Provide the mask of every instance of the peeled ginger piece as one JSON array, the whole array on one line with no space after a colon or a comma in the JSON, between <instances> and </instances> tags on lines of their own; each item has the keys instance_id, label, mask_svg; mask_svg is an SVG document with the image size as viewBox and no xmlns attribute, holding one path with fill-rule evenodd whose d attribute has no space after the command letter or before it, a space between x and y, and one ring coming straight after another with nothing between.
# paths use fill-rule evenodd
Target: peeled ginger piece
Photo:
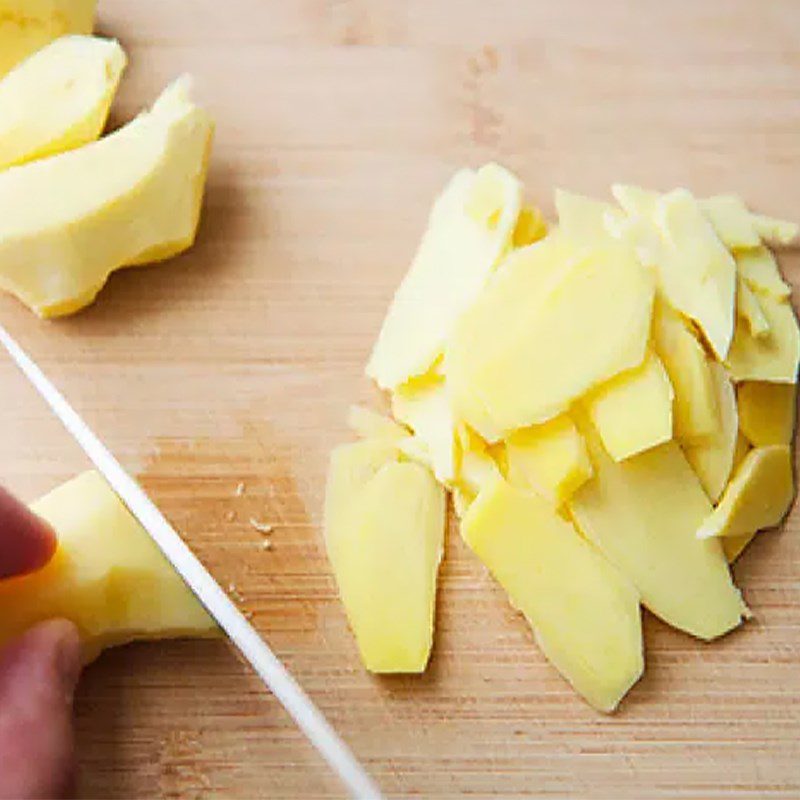
<instances>
[{"instance_id":1,"label":"peeled ginger piece","mask_svg":"<svg viewBox=\"0 0 800 800\"><path fill-rule=\"evenodd\" d=\"M792 469L790 448L784 444L751 449L740 465L717 506L697 530L697 539L708 539L712 537L735 537L750 534L758 530L775 526L781 521L790 508L795 492Z\"/></svg>"},{"instance_id":2,"label":"peeled ginger piece","mask_svg":"<svg viewBox=\"0 0 800 800\"><path fill-rule=\"evenodd\" d=\"M672 626L705 640L713 639L738 626L746 609L732 579L719 541L696 539L695 532L712 508L699 482L674 440L618 463L611 459L590 424L581 425L595 469L595 476L578 490L569 501L569 509L579 530L591 542L636 585L645 606Z\"/></svg>"},{"instance_id":3,"label":"peeled ginger piece","mask_svg":"<svg viewBox=\"0 0 800 800\"><path fill-rule=\"evenodd\" d=\"M697 200L686 189L677 189L662 195L631 186L614 185L612 191L627 213L645 227L649 227L647 263L655 267L663 296L675 309L696 322L717 357L721 359L727 355L733 335L736 280L736 264L730 253L720 240Z\"/></svg>"},{"instance_id":4,"label":"peeled ginger piece","mask_svg":"<svg viewBox=\"0 0 800 800\"><path fill-rule=\"evenodd\" d=\"M751 335L756 338L761 338L769 335L770 327L769 322L764 313L756 292L751 289L746 281L740 277L737 284L737 314L747 323Z\"/></svg>"},{"instance_id":5,"label":"peeled ginger piece","mask_svg":"<svg viewBox=\"0 0 800 800\"><path fill-rule=\"evenodd\" d=\"M506 439L506 451L509 481L517 487L531 489L557 507L563 505L581 485L592 476L593 470L582 436L569 416L564 414L546 423L515 431Z\"/></svg>"},{"instance_id":6,"label":"peeled ginger piece","mask_svg":"<svg viewBox=\"0 0 800 800\"><path fill-rule=\"evenodd\" d=\"M443 550L445 511L444 492L427 468L412 462L397 462L387 443L368 441L338 447L332 454L326 496L325 525L326 544L341 597L365 667L372 672L423 672L427 664L433 639L437 574Z\"/></svg>"},{"instance_id":7,"label":"peeled ginger piece","mask_svg":"<svg viewBox=\"0 0 800 800\"><path fill-rule=\"evenodd\" d=\"M347 422L350 429L360 437L364 439L385 439L398 441L410 436L410 432L392 419L361 405L354 405L349 409Z\"/></svg>"},{"instance_id":8,"label":"peeled ginger piece","mask_svg":"<svg viewBox=\"0 0 800 800\"><path fill-rule=\"evenodd\" d=\"M455 327L445 358L445 369L456 413L480 432L484 416L493 428L504 432L545 422L566 410L583 393L624 370L638 366L644 359L650 326L654 287L652 276L636 260L631 250L610 241L600 246L569 251L557 238L550 242L548 238L512 255Z\"/></svg>"},{"instance_id":9,"label":"peeled ginger piece","mask_svg":"<svg viewBox=\"0 0 800 800\"><path fill-rule=\"evenodd\" d=\"M796 393L797 389L796 384L785 384L754 381L738 384L738 396L739 418L742 431L749 441L756 446L762 446L778 444L790 444L793 436L797 398Z\"/></svg>"},{"instance_id":10,"label":"peeled ginger piece","mask_svg":"<svg viewBox=\"0 0 800 800\"><path fill-rule=\"evenodd\" d=\"M696 199L685 189L677 189L660 197L656 205L655 221L661 231L665 244L658 262L661 288L672 305L698 324L711 348L720 360L727 356L733 336L735 311L736 265L730 253L722 243L705 217Z\"/></svg>"},{"instance_id":11,"label":"peeled ginger piece","mask_svg":"<svg viewBox=\"0 0 800 800\"><path fill-rule=\"evenodd\" d=\"M797 239L800 232L800 226L796 223L775 218L763 215L753 215L753 221L756 229L763 240L769 244L780 246L786 246L791 244Z\"/></svg>"},{"instance_id":12,"label":"peeled ginger piece","mask_svg":"<svg viewBox=\"0 0 800 800\"><path fill-rule=\"evenodd\" d=\"M609 236L607 221L611 218L612 224L615 219L619 221L622 216L621 212L610 204L577 194L558 189L555 193L555 204L559 222L559 229L569 239L582 244L594 244Z\"/></svg>"},{"instance_id":13,"label":"peeled ginger piece","mask_svg":"<svg viewBox=\"0 0 800 800\"><path fill-rule=\"evenodd\" d=\"M163 556L149 536L98 473L89 471L67 482L33 504L31 508L54 528L58 536L58 549L52 561L42 570L31 575L0 582L0 645L35 623L53 617L67 617L78 626L83 640L85 661L93 660L103 649L135 640L186 637L208 637L217 634L216 625Z\"/></svg>"},{"instance_id":14,"label":"peeled ginger piece","mask_svg":"<svg viewBox=\"0 0 800 800\"><path fill-rule=\"evenodd\" d=\"M700 480L709 499L714 503L718 500L729 480L733 467L738 438L738 418L736 393L724 367L717 362L712 362L710 366L714 384L720 421L717 431L708 437L684 446L684 454Z\"/></svg>"},{"instance_id":15,"label":"peeled ginger piece","mask_svg":"<svg viewBox=\"0 0 800 800\"><path fill-rule=\"evenodd\" d=\"M213 128L210 116L191 101L188 80L182 79L168 87L150 110L110 135L78 149L0 172L0 285L44 318L73 313L92 302L114 269L163 260L185 250L193 243L199 220Z\"/></svg>"},{"instance_id":16,"label":"peeled ginger piece","mask_svg":"<svg viewBox=\"0 0 800 800\"><path fill-rule=\"evenodd\" d=\"M393 389L410 379L425 374L442 352L455 322L480 293L489 275L510 244L521 206L521 184L510 172L495 164L489 164L476 171L465 169L457 172L434 204L426 230L410 268L393 298L365 372L383 389Z\"/></svg>"},{"instance_id":17,"label":"peeled ginger piece","mask_svg":"<svg viewBox=\"0 0 800 800\"><path fill-rule=\"evenodd\" d=\"M700 201L700 205L707 216L721 241L731 250L747 249L757 247L762 243L752 216L738 195L718 195Z\"/></svg>"},{"instance_id":18,"label":"peeled ginger piece","mask_svg":"<svg viewBox=\"0 0 800 800\"><path fill-rule=\"evenodd\" d=\"M395 418L413 430L416 437L425 445L433 471L438 480L445 483L453 481L456 475L457 463L456 422L453 415L444 379L438 375L430 373L420 378L413 379L396 389L392 397L392 408Z\"/></svg>"},{"instance_id":19,"label":"peeled ginger piece","mask_svg":"<svg viewBox=\"0 0 800 800\"><path fill-rule=\"evenodd\" d=\"M800 356L800 331L794 311L790 303L765 293L759 293L759 303L770 328L764 335L755 336L745 321L737 320L735 337L726 363L733 379L737 381L763 381L781 383L796 383Z\"/></svg>"},{"instance_id":20,"label":"peeled ginger piece","mask_svg":"<svg viewBox=\"0 0 800 800\"><path fill-rule=\"evenodd\" d=\"M782 278L778 264L774 256L768 248L762 246L736 254L737 268L742 279L755 291L763 292L779 299L784 299L791 296L791 288Z\"/></svg>"},{"instance_id":21,"label":"peeled ginger piece","mask_svg":"<svg viewBox=\"0 0 800 800\"><path fill-rule=\"evenodd\" d=\"M105 125L110 106L126 63L126 55L117 41L88 36L67 36L56 40L13 69L0 83L0 169L74 149L97 139Z\"/></svg>"},{"instance_id":22,"label":"peeled ginger piece","mask_svg":"<svg viewBox=\"0 0 800 800\"><path fill-rule=\"evenodd\" d=\"M513 488L501 479L482 490L462 523L464 539L508 593L511 603L525 615L545 656L586 700L599 711L611 712L643 672L643 651L638 593L630 581L579 535L570 523L559 517L548 502L534 494Z\"/></svg>"},{"instance_id":23,"label":"peeled ginger piece","mask_svg":"<svg viewBox=\"0 0 800 800\"><path fill-rule=\"evenodd\" d=\"M455 509L459 518L463 518L469 507L483 488L501 477L501 469L490 448L480 436L464 426L459 426L458 435L460 454L457 476L451 487Z\"/></svg>"},{"instance_id":24,"label":"peeled ginger piece","mask_svg":"<svg viewBox=\"0 0 800 800\"><path fill-rule=\"evenodd\" d=\"M709 360L686 320L663 299L657 298L654 311L653 332L655 348L667 371L674 391L674 428L676 437L685 442L692 442L715 434L718 428L719 420L714 387Z\"/></svg>"},{"instance_id":25,"label":"peeled ginger piece","mask_svg":"<svg viewBox=\"0 0 800 800\"><path fill-rule=\"evenodd\" d=\"M90 34L93 30L97 0L0 0L0 77L6 73L19 62L57 38L69 34Z\"/></svg>"},{"instance_id":26,"label":"peeled ginger piece","mask_svg":"<svg viewBox=\"0 0 800 800\"><path fill-rule=\"evenodd\" d=\"M673 434L673 406L674 392L668 375L661 361L653 352L649 351L642 366L616 376L586 397L585 405L591 419L600 436L607 451L616 461L620 461L671 439Z\"/></svg>"}]
</instances>

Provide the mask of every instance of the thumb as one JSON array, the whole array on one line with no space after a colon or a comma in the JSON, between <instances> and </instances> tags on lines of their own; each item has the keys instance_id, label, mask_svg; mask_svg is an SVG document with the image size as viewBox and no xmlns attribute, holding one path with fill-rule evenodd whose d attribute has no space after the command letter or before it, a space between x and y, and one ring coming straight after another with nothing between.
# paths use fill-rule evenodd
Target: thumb
<instances>
[{"instance_id":1,"label":"thumb","mask_svg":"<svg viewBox=\"0 0 800 800\"><path fill-rule=\"evenodd\" d=\"M38 517L23 504L15 499L7 492L0 487L0 579L29 573L41 568L49 562L55 552L57 541L54 533L50 526Z\"/></svg>"},{"instance_id":2,"label":"thumb","mask_svg":"<svg viewBox=\"0 0 800 800\"><path fill-rule=\"evenodd\" d=\"M0 652L0 799L15 798L20 800L61 797L70 791L74 775L74 746L72 726L72 699L81 668L81 650L79 637L75 626L63 619L40 624Z\"/></svg>"}]
</instances>

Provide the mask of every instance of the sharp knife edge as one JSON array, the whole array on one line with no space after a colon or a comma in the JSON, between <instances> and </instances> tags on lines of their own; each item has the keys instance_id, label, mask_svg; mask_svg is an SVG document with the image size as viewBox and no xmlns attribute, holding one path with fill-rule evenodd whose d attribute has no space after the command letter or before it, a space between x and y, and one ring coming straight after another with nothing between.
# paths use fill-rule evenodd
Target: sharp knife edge
<instances>
[{"instance_id":1,"label":"sharp knife edge","mask_svg":"<svg viewBox=\"0 0 800 800\"><path fill-rule=\"evenodd\" d=\"M128 508L153 539L166 558L212 616L355 798L376 799L381 797L380 790L322 714L305 694L286 668L185 543L152 501L103 444L40 369L0 324L0 343Z\"/></svg>"}]
</instances>

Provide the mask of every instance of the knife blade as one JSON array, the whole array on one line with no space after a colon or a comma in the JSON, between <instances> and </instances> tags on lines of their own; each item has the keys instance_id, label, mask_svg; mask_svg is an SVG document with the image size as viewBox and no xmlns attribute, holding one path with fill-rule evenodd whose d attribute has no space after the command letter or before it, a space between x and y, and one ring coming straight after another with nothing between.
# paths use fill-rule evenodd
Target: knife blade
<instances>
[{"instance_id":1,"label":"knife blade","mask_svg":"<svg viewBox=\"0 0 800 800\"><path fill-rule=\"evenodd\" d=\"M371 800L381 798L380 790L333 728L259 634L189 548L153 502L82 419L34 361L0 324L0 342L13 360L134 516L148 533L176 571L237 648L349 791L353 797Z\"/></svg>"}]
</instances>

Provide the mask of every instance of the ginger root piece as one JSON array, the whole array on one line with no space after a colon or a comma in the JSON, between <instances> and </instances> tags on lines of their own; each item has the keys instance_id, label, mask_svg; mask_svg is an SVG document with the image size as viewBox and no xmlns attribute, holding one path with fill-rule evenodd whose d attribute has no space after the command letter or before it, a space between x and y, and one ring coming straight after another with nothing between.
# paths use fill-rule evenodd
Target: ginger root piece
<instances>
[{"instance_id":1,"label":"ginger root piece","mask_svg":"<svg viewBox=\"0 0 800 800\"><path fill-rule=\"evenodd\" d=\"M753 337L758 338L768 336L770 328L769 322L763 311L761 304L755 291L751 289L748 283L740 276L737 283L737 313L741 319L745 320Z\"/></svg>"},{"instance_id":2,"label":"ginger root piece","mask_svg":"<svg viewBox=\"0 0 800 800\"><path fill-rule=\"evenodd\" d=\"M620 210L608 203L577 194L558 189L555 193L555 204L559 222L559 229L570 240L582 245L596 245L610 235L609 230L609 221L612 228L618 228L624 216Z\"/></svg>"},{"instance_id":3,"label":"ginger root piece","mask_svg":"<svg viewBox=\"0 0 800 800\"><path fill-rule=\"evenodd\" d=\"M654 310L653 335L655 348L667 371L674 391L674 428L676 437L683 442L692 442L715 434L720 424L709 360L686 320L664 300L657 297Z\"/></svg>"},{"instance_id":4,"label":"ginger root piece","mask_svg":"<svg viewBox=\"0 0 800 800\"><path fill-rule=\"evenodd\" d=\"M365 372L383 389L393 389L410 379L424 374L441 354L455 322L481 292L488 277L510 244L520 210L522 189L518 179L499 165L489 163L477 171L465 169L456 173L433 206L426 230L410 268L393 298Z\"/></svg>"},{"instance_id":5,"label":"ginger root piece","mask_svg":"<svg viewBox=\"0 0 800 800\"><path fill-rule=\"evenodd\" d=\"M436 374L429 373L419 378L412 379L395 390L392 396L392 411L397 420L412 429L415 435L425 446L429 455L430 464L437 479L443 483L452 482L456 476L458 460L456 425L444 379Z\"/></svg>"},{"instance_id":6,"label":"ginger root piece","mask_svg":"<svg viewBox=\"0 0 800 800\"><path fill-rule=\"evenodd\" d=\"M786 445L771 445L764 447L757 447L750 451L741 463L718 504L697 529L697 537L701 540L716 537L738 537L778 525L790 508L795 494L790 448Z\"/></svg>"},{"instance_id":7,"label":"ginger root piece","mask_svg":"<svg viewBox=\"0 0 800 800\"><path fill-rule=\"evenodd\" d=\"M684 188L661 195L631 186L614 185L611 191L629 215L649 229L648 261L657 271L660 291L671 306L696 323L718 358L723 359L727 356L733 335L736 280L736 263L728 250L720 240L698 201Z\"/></svg>"},{"instance_id":8,"label":"ginger root piece","mask_svg":"<svg viewBox=\"0 0 800 800\"><path fill-rule=\"evenodd\" d=\"M0 77L26 58L55 39L68 34L91 34L94 24L97 0L0 0Z\"/></svg>"},{"instance_id":9,"label":"ginger root piece","mask_svg":"<svg viewBox=\"0 0 800 800\"><path fill-rule=\"evenodd\" d=\"M362 439L383 439L398 441L411 436L410 431L392 419L367 407L359 405L352 405L349 410L347 421L348 427Z\"/></svg>"},{"instance_id":10,"label":"ginger root piece","mask_svg":"<svg viewBox=\"0 0 800 800\"><path fill-rule=\"evenodd\" d=\"M77 35L57 39L14 68L0 83L0 170L30 161L74 149L96 140L102 132L127 59L119 43L113 40Z\"/></svg>"},{"instance_id":11,"label":"ginger root piece","mask_svg":"<svg viewBox=\"0 0 800 800\"><path fill-rule=\"evenodd\" d=\"M738 195L718 195L700 201L701 208L707 216L720 240L731 250L737 250L754 248L761 245L761 238L756 228L752 215Z\"/></svg>"},{"instance_id":12,"label":"ginger root piece","mask_svg":"<svg viewBox=\"0 0 800 800\"><path fill-rule=\"evenodd\" d=\"M584 434L595 471L594 477L574 494L568 505L574 521L581 532L591 542L637 586L645 606L672 626L705 640L713 639L738 626L746 609L739 592L733 584L726 559L718 541L696 539L695 532L712 508L698 480L677 444L671 441L622 462L615 462L608 454L590 423L581 421L580 428Z\"/></svg>"},{"instance_id":13,"label":"ginger root piece","mask_svg":"<svg viewBox=\"0 0 800 800\"><path fill-rule=\"evenodd\" d=\"M500 445L489 446L477 434L464 426L459 426L457 433L460 453L457 475L451 486L455 510L459 518L463 518L471 504L483 488L502 476L501 468L492 450L503 452Z\"/></svg>"},{"instance_id":14,"label":"ginger root piece","mask_svg":"<svg viewBox=\"0 0 800 800\"><path fill-rule=\"evenodd\" d=\"M598 431L606 449L615 460L620 461L670 440L673 435L673 410L674 392L671 382L662 362L652 351L648 352L642 365L615 377L592 392L584 400L584 404L595 427Z\"/></svg>"},{"instance_id":15,"label":"ginger root piece","mask_svg":"<svg viewBox=\"0 0 800 800\"><path fill-rule=\"evenodd\" d=\"M593 471L582 436L569 416L564 414L544 424L514 431L506 440L506 451L509 481L516 487L534 491L547 500L555 507L560 507L592 476Z\"/></svg>"},{"instance_id":16,"label":"ginger root piece","mask_svg":"<svg viewBox=\"0 0 800 800\"><path fill-rule=\"evenodd\" d=\"M735 336L726 363L734 381L760 381L796 384L800 359L800 332L795 313L790 302L781 300L762 292L759 296L759 304L769 324L769 330L761 336L754 336L748 325L741 320L737 320Z\"/></svg>"},{"instance_id":17,"label":"ginger root piece","mask_svg":"<svg viewBox=\"0 0 800 800\"><path fill-rule=\"evenodd\" d=\"M720 420L720 425L715 433L703 439L684 445L684 454L700 480L707 495L712 503L716 503L728 482L733 469L738 439L738 420L736 394L724 367L717 362L712 362L710 366L716 394Z\"/></svg>"},{"instance_id":18,"label":"ginger root piece","mask_svg":"<svg viewBox=\"0 0 800 800\"><path fill-rule=\"evenodd\" d=\"M797 396L797 384L775 383L756 381L739 383L738 392L739 419L742 432L754 446L763 446L781 444L791 444L794 432Z\"/></svg>"},{"instance_id":19,"label":"ginger root piece","mask_svg":"<svg viewBox=\"0 0 800 800\"><path fill-rule=\"evenodd\" d=\"M90 470L67 482L32 504L32 510L45 519L57 532L59 545L53 560L40 572L0 583L0 645L36 622L53 617L65 617L77 624L83 639L85 661L92 661L103 649L141 639L216 636L217 626L100 474Z\"/></svg>"},{"instance_id":20,"label":"ginger root piece","mask_svg":"<svg viewBox=\"0 0 800 800\"><path fill-rule=\"evenodd\" d=\"M209 115L190 101L187 80L179 80L167 88L151 109L111 135L76 150L0 172L0 288L15 295L43 318L71 314L92 302L114 269L164 260L188 248L194 241L200 214L213 126Z\"/></svg>"},{"instance_id":21,"label":"ginger root piece","mask_svg":"<svg viewBox=\"0 0 800 800\"><path fill-rule=\"evenodd\" d=\"M791 296L791 288L782 278L778 264L772 252L766 247L761 246L751 250L743 251L736 254L737 268L740 275L752 290L768 294L778 299L784 299Z\"/></svg>"},{"instance_id":22,"label":"ginger root piece","mask_svg":"<svg viewBox=\"0 0 800 800\"><path fill-rule=\"evenodd\" d=\"M514 488L501 479L484 488L462 522L462 532L467 543L508 593L512 604L525 615L545 656L591 705L604 712L611 712L642 674L644 664L638 592L630 581L577 533L571 524L560 517L548 502L534 494Z\"/></svg>"},{"instance_id":23,"label":"ginger root piece","mask_svg":"<svg viewBox=\"0 0 800 800\"><path fill-rule=\"evenodd\" d=\"M325 526L326 545L342 600L365 667L374 673L423 672L427 664L433 639L437 574L443 550L445 514L445 494L427 468L412 462L399 463L387 443L368 440L337 448L332 454L326 495Z\"/></svg>"},{"instance_id":24,"label":"ginger root piece","mask_svg":"<svg viewBox=\"0 0 800 800\"><path fill-rule=\"evenodd\" d=\"M545 422L566 410L579 396L622 371L638 366L644 359L650 327L654 287L652 275L638 263L631 249L611 241L595 248L571 248L556 235L512 254L456 325L445 355L445 370L456 414L482 434L487 419L492 428L504 432Z\"/></svg>"}]
</instances>

